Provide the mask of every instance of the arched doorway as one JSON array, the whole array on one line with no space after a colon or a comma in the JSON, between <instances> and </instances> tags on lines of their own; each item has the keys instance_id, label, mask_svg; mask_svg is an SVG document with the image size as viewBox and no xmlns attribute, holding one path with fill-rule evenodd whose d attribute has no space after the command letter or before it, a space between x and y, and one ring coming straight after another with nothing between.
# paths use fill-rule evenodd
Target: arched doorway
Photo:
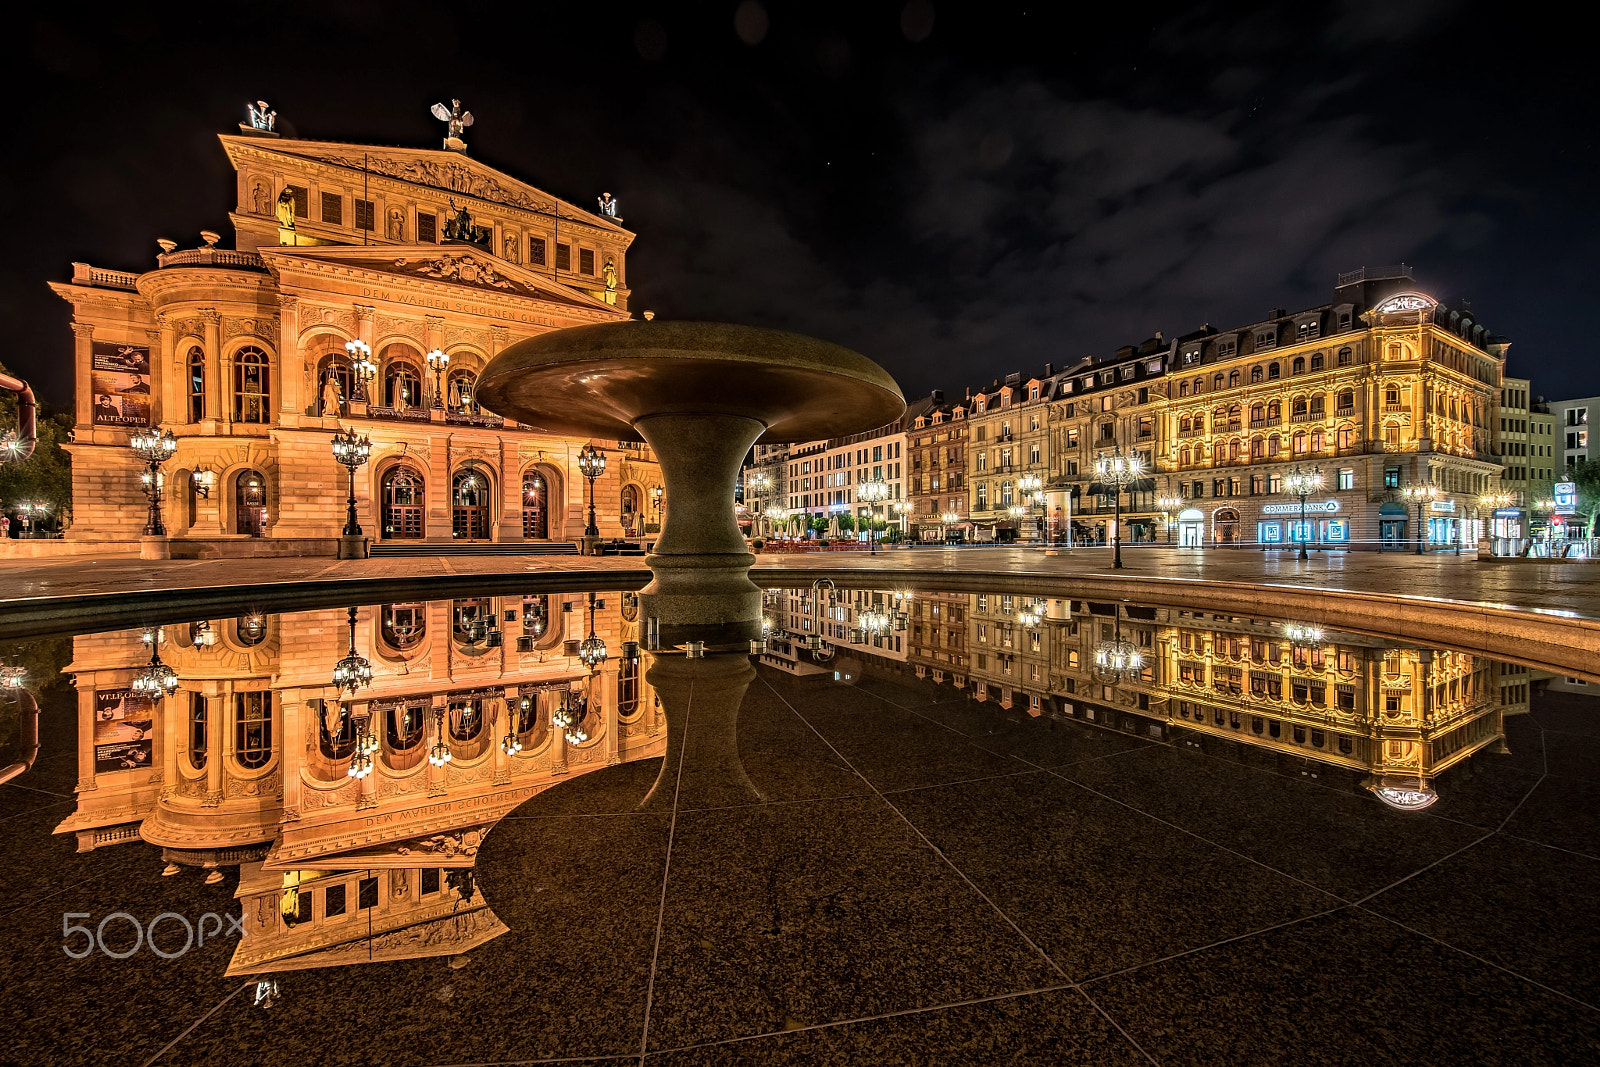
<instances>
[{"instance_id":1,"label":"arched doorway","mask_svg":"<svg viewBox=\"0 0 1600 1067\"><path fill-rule=\"evenodd\" d=\"M238 473L235 479L235 533L255 537L263 536L267 518L265 477L259 472L250 468Z\"/></svg>"},{"instance_id":2,"label":"arched doorway","mask_svg":"<svg viewBox=\"0 0 1600 1067\"><path fill-rule=\"evenodd\" d=\"M401 464L390 469L384 476L382 482L382 539L421 539L425 532L425 483L420 473L409 465Z\"/></svg>"},{"instance_id":3,"label":"arched doorway","mask_svg":"<svg viewBox=\"0 0 1600 1067\"><path fill-rule=\"evenodd\" d=\"M1239 543L1240 529L1240 520L1238 512L1231 508L1221 508L1216 511L1213 518L1215 538L1218 543L1224 545L1235 545Z\"/></svg>"},{"instance_id":4,"label":"arched doorway","mask_svg":"<svg viewBox=\"0 0 1600 1067\"><path fill-rule=\"evenodd\" d=\"M536 469L531 469L523 473L522 488L522 514L524 539L544 540L549 538L549 485L544 475Z\"/></svg>"},{"instance_id":5,"label":"arched doorway","mask_svg":"<svg viewBox=\"0 0 1600 1067\"><path fill-rule=\"evenodd\" d=\"M1204 526L1204 514L1198 509L1190 508L1182 511L1178 514L1179 539L1179 547L1193 547L1197 548L1202 546Z\"/></svg>"},{"instance_id":6,"label":"arched doorway","mask_svg":"<svg viewBox=\"0 0 1600 1067\"><path fill-rule=\"evenodd\" d=\"M642 492L637 485L630 483L622 487L620 499L620 520L626 537L634 536L636 525L643 525L638 521L642 510Z\"/></svg>"},{"instance_id":7,"label":"arched doorway","mask_svg":"<svg viewBox=\"0 0 1600 1067\"><path fill-rule=\"evenodd\" d=\"M456 472L452 480L452 538L463 540L487 540L489 536L489 485L487 475L472 466Z\"/></svg>"}]
</instances>

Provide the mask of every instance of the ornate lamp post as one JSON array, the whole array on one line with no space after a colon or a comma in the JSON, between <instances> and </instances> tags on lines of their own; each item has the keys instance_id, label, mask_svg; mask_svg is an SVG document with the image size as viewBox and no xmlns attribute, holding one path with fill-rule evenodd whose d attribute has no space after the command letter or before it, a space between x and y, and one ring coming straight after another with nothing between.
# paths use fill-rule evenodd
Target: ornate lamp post
<instances>
[{"instance_id":1,"label":"ornate lamp post","mask_svg":"<svg viewBox=\"0 0 1600 1067\"><path fill-rule=\"evenodd\" d=\"M1412 483L1402 488L1401 492L1408 502L1414 504L1417 510L1417 541L1416 554L1420 555L1424 553L1423 510L1425 504L1438 498L1440 491L1438 487L1430 483Z\"/></svg>"},{"instance_id":2,"label":"ornate lamp post","mask_svg":"<svg viewBox=\"0 0 1600 1067\"><path fill-rule=\"evenodd\" d=\"M358 690L372 684L373 672L370 662L358 654L355 636L358 609L352 605L348 610L348 650L346 656L337 662L332 677L332 684L343 694L353 696Z\"/></svg>"},{"instance_id":3,"label":"ornate lamp post","mask_svg":"<svg viewBox=\"0 0 1600 1067\"><path fill-rule=\"evenodd\" d=\"M347 469L348 481L347 518L343 533L344 537L358 537L362 535L362 529L358 522L354 481L355 470L369 462L371 451L371 441L366 435L358 435L352 427L333 436L331 443L332 453L337 462Z\"/></svg>"},{"instance_id":4,"label":"ornate lamp post","mask_svg":"<svg viewBox=\"0 0 1600 1067\"><path fill-rule=\"evenodd\" d=\"M599 533L597 525L594 498L594 481L603 475L606 467L606 454L597 450L591 443L585 445L579 454L577 461L580 473L587 479L589 499L588 508L588 520L584 532L585 537L598 537Z\"/></svg>"},{"instance_id":5,"label":"ornate lamp post","mask_svg":"<svg viewBox=\"0 0 1600 1067\"><path fill-rule=\"evenodd\" d=\"M1031 517L1033 506L1043 504L1043 480L1036 474L1030 471L1021 476L1017 482L1017 488L1022 495L1022 499L1025 503L1024 512ZM1039 530L1035 526L1035 534Z\"/></svg>"},{"instance_id":6,"label":"ornate lamp post","mask_svg":"<svg viewBox=\"0 0 1600 1067\"><path fill-rule=\"evenodd\" d=\"M664 486L659 485L652 486L650 491L657 525L659 530L661 518L661 511L664 493Z\"/></svg>"},{"instance_id":7,"label":"ornate lamp post","mask_svg":"<svg viewBox=\"0 0 1600 1067\"><path fill-rule=\"evenodd\" d=\"M367 387L376 378L377 366L371 359L372 348L369 344L359 339L354 339L346 343L345 347L349 358L354 386L351 399L366 401L370 399Z\"/></svg>"},{"instance_id":8,"label":"ornate lamp post","mask_svg":"<svg viewBox=\"0 0 1600 1067\"><path fill-rule=\"evenodd\" d=\"M858 499L868 504L869 555L875 554L875 530L872 524L876 516L876 505L886 500L889 495L889 486L882 479L861 483L856 491Z\"/></svg>"},{"instance_id":9,"label":"ornate lamp post","mask_svg":"<svg viewBox=\"0 0 1600 1067\"><path fill-rule=\"evenodd\" d=\"M160 512L161 486L160 466L175 454L178 442L170 430L158 432L153 428L144 428L134 432L130 440L131 449L144 460L147 466L141 477L142 486L149 502L149 510L144 535L149 536L164 536L166 532Z\"/></svg>"},{"instance_id":10,"label":"ornate lamp post","mask_svg":"<svg viewBox=\"0 0 1600 1067\"><path fill-rule=\"evenodd\" d=\"M445 732L443 722L445 712L443 708L439 708L434 711L435 723L435 743L430 747L428 755L429 763L436 767L443 767L454 759L445 738Z\"/></svg>"},{"instance_id":11,"label":"ornate lamp post","mask_svg":"<svg viewBox=\"0 0 1600 1067\"><path fill-rule=\"evenodd\" d=\"M1123 565L1121 555L1121 527L1120 516L1122 493L1143 474L1143 464L1138 454L1125 454L1119 446L1112 454L1099 456L1095 461L1095 478L1099 483L1113 487L1115 501L1113 569L1121 569Z\"/></svg>"},{"instance_id":12,"label":"ornate lamp post","mask_svg":"<svg viewBox=\"0 0 1600 1067\"><path fill-rule=\"evenodd\" d=\"M950 540L950 533L955 524L959 522L960 518L959 513L954 510L943 512L940 517L944 527L944 540L948 544Z\"/></svg>"},{"instance_id":13,"label":"ornate lamp post","mask_svg":"<svg viewBox=\"0 0 1600 1067\"><path fill-rule=\"evenodd\" d=\"M1181 497L1168 495L1158 498L1157 505L1162 509L1167 536L1167 543L1173 543L1173 525L1171 516L1173 512L1181 509L1184 502Z\"/></svg>"},{"instance_id":14,"label":"ornate lamp post","mask_svg":"<svg viewBox=\"0 0 1600 1067\"><path fill-rule=\"evenodd\" d=\"M447 368L450 358L448 354L437 348L427 354L426 361L435 374L435 387L432 405L435 410L445 408L442 391L442 375Z\"/></svg>"},{"instance_id":15,"label":"ornate lamp post","mask_svg":"<svg viewBox=\"0 0 1600 1067\"><path fill-rule=\"evenodd\" d=\"M169 666L163 663L159 655L160 630L145 630L143 640L151 649L151 657L148 663L130 682L131 691L157 703L177 690L180 684L176 672Z\"/></svg>"},{"instance_id":16,"label":"ornate lamp post","mask_svg":"<svg viewBox=\"0 0 1600 1067\"><path fill-rule=\"evenodd\" d=\"M1324 639L1324 631L1319 627L1310 624L1292 623L1284 623L1284 630L1287 641L1294 648L1307 650L1321 647Z\"/></svg>"},{"instance_id":17,"label":"ornate lamp post","mask_svg":"<svg viewBox=\"0 0 1600 1067\"><path fill-rule=\"evenodd\" d=\"M25 686L27 679L27 673L26 668L20 666L0 665L0 689L18 689Z\"/></svg>"},{"instance_id":18,"label":"ornate lamp post","mask_svg":"<svg viewBox=\"0 0 1600 1067\"><path fill-rule=\"evenodd\" d=\"M603 639L598 636L595 630L595 615L597 601L594 593L589 593L588 598L589 626L588 634L579 644L578 658L592 673L608 658L608 649Z\"/></svg>"},{"instance_id":19,"label":"ornate lamp post","mask_svg":"<svg viewBox=\"0 0 1600 1067\"><path fill-rule=\"evenodd\" d=\"M899 524L899 537L902 542L910 542L909 515L913 510L913 506L909 501L897 500L892 503L891 507L895 511L897 520Z\"/></svg>"},{"instance_id":20,"label":"ornate lamp post","mask_svg":"<svg viewBox=\"0 0 1600 1067\"><path fill-rule=\"evenodd\" d=\"M1095 644L1093 669L1096 677L1105 682L1115 685L1140 677L1143 671L1143 655L1137 645L1121 637L1119 616L1113 640Z\"/></svg>"},{"instance_id":21,"label":"ornate lamp post","mask_svg":"<svg viewBox=\"0 0 1600 1067\"><path fill-rule=\"evenodd\" d=\"M1306 504L1308 496L1320 490L1323 485L1323 481L1319 466L1303 471L1298 465L1285 476L1284 483L1285 491L1298 498L1300 507L1298 560L1306 562L1309 558L1307 547Z\"/></svg>"}]
</instances>

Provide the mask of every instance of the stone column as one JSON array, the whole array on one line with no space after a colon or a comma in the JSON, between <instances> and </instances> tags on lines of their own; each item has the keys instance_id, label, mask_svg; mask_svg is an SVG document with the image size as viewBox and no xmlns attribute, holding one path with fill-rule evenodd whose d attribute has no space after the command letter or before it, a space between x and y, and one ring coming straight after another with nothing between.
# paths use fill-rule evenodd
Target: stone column
<instances>
[{"instance_id":1,"label":"stone column","mask_svg":"<svg viewBox=\"0 0 1600 1067\"><path fill-rule=\"evenodd\" d=\"M93 736L95 727L95 686L93 674L78 675L78 737L78 780L74 791L78 793L96 790Z\"/></svg>"},{"instance_id":2,"label":"stone column","mask_svg":"<svg viewBox=\"0 0 1600 1067\"><path fill-rule=\"evenodd\" d=\"M443 350L443 329L444 321L441 316L424 316L425 329L424 334L424 355L436 349ZM435 397L440 395L434 386L437 381L439 388L444 388L444 374L435 375L431 367L427 366L425 357L424 366L429 378L425 392L428 396L428 402L431 406ZM443 403L443 397L439 396L440 402Z\"/></svg>"},{"instance_id":3,"label":"stone column","mask_svg":"<svg viewBox=\"0 0 1600 1067\"><path fill-rule=\"evenodd\" d=\"M607 765L619 764L618 681L619 662L609 657L594 680L599 687L604 735L602 741L602 751Z\"/></svg>"},{"instance_id":4,"label":"stone column","mask_svg":"<svg viewBox=\"0 0 1600 1067\"><path fill-rule=\"evenodd\" d=\"M199 312L203 325L203 345L207 382L207 401L208 415L222 425L224 434L228 432L228 427L231 422L231 409L224 404L228 394L228 384L225 380L226 372L221 359L220 314L213 308L200 308Z\"/></svg>"},{"instance_id":5,"label":"stone column","mask_svg":"<svg viewBox=\"0 0 1600 1067\"><path fill-rule=\"evenodd\" d=\"M374 310L372 306L356 304L353 307L356 320L356 337L370 346L374 336ZM383 405L383 386L386 370L378 352L374 351L371 357L377 368L374 380L366 385L367 402L371 405Z\"/></svg>"},{"instance_id":6,"label":"stone column","mask_svg":"<svg viewBox=\"0 0 1600 1067\"><path fill-rule=\"evenodd\" d=\"M76 387L75 424L83 433L86 441L93 426L92 353L93 326L86 323L74 322L72 326L74 337L74 354Z\"/></svg>"},{"instance_id":7,"label":"stone column","mask_svg":"<svg viewBox=\"0 0 1600 1067\"><path fill-rule=\"evenodd\" d=\"M657 455L671 506L652 555L646 561L655 576L641 595L641 612L660 619L661 641L666 647L689 641L704 641L713 646L738 646L760 637L760 591L747 577L753 559L739 530L731 503L742 459L766 425L754 419L723 415L657 415L638 419L633 425Z\"/></svg>"},{"instance_id":8,"label":"stone column","mask_svg":"<svg viewBox=\"0 0 1600 1067\"><path fill-rule=\"evenodd\" d=\"M298 342L299 328L298 298L291 294L279 294L279 334L277 342L280 385L279 422L285 423L284 415L290 416L289 422L297 424L311 400L306 394L306 370ZM316 382L311 382L311 389L316 389Z\"/></svg>"},{"instance_id":9,"label":"stone column","mask_svg":"<svg viewBox=\"0 0 1600 1067\"><path fill-rule=\"evenodd\" d=\"M231 684L221 692L206 695L207 724L206 793L201 805L211 808L219 804L223 795L223 765L232 748L225 726L226 714L226 705L231 694Z\"/></svg>"},{"instance_id":10,"label":"stone column","mask_svg":"<svg viewBox=\"0 0 1600 1067\"><path fill-rule=\"evenodd\" d=\"M181 357L175 350L176 328L170 315L161 313L154 316L159 329L150 335L158 356L152 358L152 397L160 397L159 404L152 413L152 424L167 423L188 424L186 376Z\"/></svg>"},{"instance_id":11,"label":"stone column","mask_svg":"<svg viewBox=\"0 0 1600 1067\"><path fill-rule=\"evenodd\" d=\"M296 821L300 818L301 788L301 770L308 744L316 741L315 724L307 720L306 705L301 690L285 690L278 694L282 725L279 761L279 770L282 793L282 822Z\"/></svg>"},{"instance_id":12,"label":"stone column","mask_svg":"<svg viewBox=\"0 0 1600 1067\"><path fill-rule=\"evenodd\" d=\"M188 716L188 703L194 695L189 691L181 689L160 704L161 732L161 783L160 798L165 799L174 795L179 778L178 761L179 750Z\"/></svg>"}]
</instances>

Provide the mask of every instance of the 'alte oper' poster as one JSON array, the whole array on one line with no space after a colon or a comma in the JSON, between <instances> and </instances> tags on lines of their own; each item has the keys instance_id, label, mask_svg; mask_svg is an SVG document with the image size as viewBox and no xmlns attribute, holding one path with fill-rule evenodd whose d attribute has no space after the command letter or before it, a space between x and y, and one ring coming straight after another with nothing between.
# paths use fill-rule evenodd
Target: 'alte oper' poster
<instances>
[{"instance_id":1,"label":"'alte oper' poster","mask_svg":"<svg viewBox=\"0 0 1600 1067\"><path fill-rule=\"evenodd\" d=\"M97 426L126 427L149 427L151 420L150 358L148 347L96 341L92 345L93 424Z\"/></svg>"}]
</instances>

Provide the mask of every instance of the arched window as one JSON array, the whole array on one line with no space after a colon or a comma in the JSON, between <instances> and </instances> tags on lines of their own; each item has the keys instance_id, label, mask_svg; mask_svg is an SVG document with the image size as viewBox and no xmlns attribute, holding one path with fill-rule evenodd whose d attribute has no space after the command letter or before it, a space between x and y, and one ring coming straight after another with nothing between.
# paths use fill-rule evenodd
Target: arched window
<instances>
[{"instance_id":1,"label":"arched window","mask_svg":"<svg viewBox=\"0 0 1600 1067\"><path fill-rule=\"evenodd\" d=\"M1262 458L1265 452L1264 438L1256 437L1251 440L1250 447L1250 455L1252 460L1256 460Z\"/></svg>"},{"instance_id":2,"label":"arched window","mask_svg":"<svg viewBox=\"0 0 1600 1067\"><path fill-rule=\"evenodd\" d=\"M235 692L235 757L242 768L255 769L265 766L272 757L272 695L270 691Z\"/></svg>"},{"instance_id":3,"label":"arched window","mask_svg":"<svg viewBox=\"0 0 1600 1067\"><path fill-rule=\"evenodd\" d=\"M203 694L191 691L188 721L188 742L190 762L194 769L201 770L205 769L208 753L208 724L206 699Z\"/></svg>"},{"instance_id":4,"label":"arched window","mask_svg":"<svg viewBox=\"0 0 1600 1067\"><path fill-rule=\"evenodd\" d=\"M416 365L404 360L386 360L384 376L384 405L397 410L404 410L421 405L423 401L420 371Z\"/></svg>"},{"instance_id":5,"label":"arched window","mask_svg":"<svg viewBox=\"0 0 1600 1067\"><path fill-rule=\"evenodd\" d=\"M1343 366L1350 365L1353 361L1353 354L1352 349L1348 347L1344 347L1339 350L1337 354L1337 366Z\"/></svg>"},{"instance_id":6,"label":"arched window","mask_svg":"<svg viewBox=\"0 0 1600 1067\"><path fill-rule=\"evenodd\" d=\"M634 484L630 483L623 486L620 496L620 514L621 524L626 534L631 536L642 507L642 496L640 488Z\"/></svg>"},{"instance_id":7,"label":"arched window","mask_svg":"<svg viewBox=\"0 0 1600 1067\"><path fill-rule=\"evenodd\" d=\"M1184 446L1180 451L1179 456L1179 462L1181 466L1188 466L1191 461L1191 451L1188 446Z\"/></svg>"},{"instance_id":8,"label":"arched window","mask_svg":"<svg viewBox=\"0 0 1600 1067\"><path fill-rule=\"evenodd\" d=\"M1304 454L1307 450L1307 444L1308 440L1307 435L1304 431L1298 431L1293 435L1292 442L1293 452L1297 455Z\"/></svg>"},{"instance_id":9,"label":"arched window","mask_svg":"<svg viewBox=\"0 0 1600 1067\"><path fill-rule=\"evenodd\" d=\"M452 536L457 539L476 540L486 540L489 536L489 505L490 489L487 475L477 468L469 466L457 472L452 479Z\"/></svg>"},{"instance_id":10,"label":"arched window","mask_svg":"<svg viewBox=\"0 0 1600 1067\"><path fill-rule=\"evenodd\" d=\"M1308 414L1308 406L1307 399L1302 396L1295 396L1291 402L1291 417L1304 416Z\"/></svg>"},{"instance_id":11,"label":"arched window","mask_svg":"<svg viewBox=\"0 0 1600 1067\"><path fill-rule=\"evenodd\" d=\"M1238 429L1241 424L1242 409L1240 405L1236 404L1231 406L1228 411L1228 424L1230 429Z\"/></svg>"},{"instance_id":12,"label":"arched window","mask_svg":"<svg viewBox=\"0 0 1600 1067\"><path fill-rule=\"evenodd\" d=\"M1241 378L1239 370L1235 369L1229 375L1228 384L1230 388L1236 387L1240 384Z\"/></svg>"},{"instance_id":13,"label":"arched window","mask_svg":"<svg viewBox=\"0 0 1600 1067\"><path fill-rule=\"evenodd\" d=\"M1274 457L1278 455L1280 450L1280 439L1277 434L1273 434L1268 438L1267 445L1267 453L1269 457Z\"/></svg>"},{"instance_id":14,"label":"arched window","mask_svg":"<svg viewBox=\"0 0 1600 1067\"><path fill-rule=\"evenodd\" d=\"M264 615L258 613L238 616L234 621L235 640L241 647L253 647L262 643L267 635L267 621Z\"/></svg>"},{"instance_id":15,"label":"arched window","mask_svg":"<svg viewBox=\"0 0 1600 1067\"><path fill-rule=\"evenodd\" d=\"M341 406L353 397L353 376L349 362L339 355L331 353L320 360L317 379L317 402L319 415L337 417L341 412Z\"/></svg>"},{"instance_id":16,"label":"arched window","mask_svg":"<svg viewBox=\"0 0 1600 1067\"><path fill-rule=\"evenodd\" d=\"M189 349L187 356L189 411L189 422L198 423L206 417L205 389L206 385L205 359L203 350L198 345Z\"/></svg>"},{"instance_id":17,"label":"arched window","mask_svg":"<svg viewBox=\"0 0 1600 1067\"><path fill-rule=\"evenodd\" d=\"M521 612L521 619L524 635L533 639L536 643L542 640L549 632L550 620L549 596L544 594L524 596Z\"/></svg>"},{"instance_id":18,"label":"arched window","mask_svg":"<svg viewBox=\"0 0 1600 1067\"><path fill-rule=\"evenodd\" d=\"M270 368L268 358L264 352L253 346L247 346L234 353L234 421L240 423L267 424L270 420Z\"/></svg>"},{"instance_id":19,"label":"arched window","mask_svg":"<svg viewBox=\"0 0 1600 1067\"><path fill-rule=\"evenodd\" d=\"M639 664L636 658L629 657L622 660L618 670L618 716L625 719L635 715L639 709Z\"/></svg>"},{"instance_id":20,"label":"arched window","mask_svg":"<svg viewBox=\"0 0 1600 1067\"><path fill-rule=\"evenodd\" d=\"M421 602L384 604L381 615L380 631L384 642L396 651L407 651L421 644L426 635L426 606Z\"/></svg>"},{"instance_id":21,"label":"arched window","mask_svg":"<svg viewBox=\"0 0 1600 1067\"><path fill-rule=\"evenodd\" d=\"M490 631L496 620L492 601L486 597L452 601L452 634L457 650L468 655L480 655L488 650Z\"/></svg>"},{"instance_id":22,"label":"arched window","mask_svg":"<svg viewBox=\"0 0 1600 1067\"><path fill-rule=\"evenodd\" d=\"M1277 420L1281 418L1281 403L1277 400L1273 400L1268 402L1266 409L1266 416L1268 420Z\"/></svg>"},{"instance_id":23,"label":"arched window","mask_svg":"<svg viewBox=\"0 0 1600 1067\"><path fill-rule=\"evenodd\" d=\"M450 410L455 410L470 414L477 413L479 409L475 399L476 373L463 367L449 372L447 379L447 403Z\"/></svg>"},{"instance_id":24,"label":"arched window","mask_svg":"<svg viewBox=\"0 0 1600 1067\"><path fill-rule=\"evenodd\" d=\"M1343 412L1353 409L1354 405L1354 394L1353 390L1347 389L1339 392L1336 397L1336 410Z\"/></svg>"},{"instance_id":25,"label":"arched window","mask_svg":"<svg viewBox=\"0 0 1600 1067\"><path fill-rule=\"evenodd\" d=\"M265 479L261 473L253 469L247 469L239 472L235 477L235 533L255 537L263 536L267 518L267 495Z\"/></svg>"},{"instance_id":26,"label":"arched window","mask_svg":"<svg viewBox=\"0 0 1600 1067\"><path fill-rule=\"evenodd\" d=\"M316 701L308 706L317 710L319 749L323 757L329 761L338 762L349 758L353 753L357 734L354 719L348 707L336 701Z\"/></svg>"},{"instance_id":27,"label":"arched window","mask_svg":"<svg viewBox=\"0 0 1600 1067\"><path fill-rule=\"evenodd\" d=\"M1203 380L1198 377L1193 380L1193 392L1196 396L1201 393L1203 388Z\"/></svg>"},{"instance_id":28,"label":"arched window","mask_svg":"<svg viewBox=\"0 0 1600 1067\"><path fill-rule=\"evenodd\" d=\"M450 740L463 743L474 741L484 730L485 717L482 697L468 700L459 700L450 702L447 720Z\"/></svg>"},{"instance_id":29,"label":"arched window","mask_svg":"<svg viewBox=\"0 0 1600 1067\"><path fill-rule=\"evenodd\" d=\"M1260 422L1266 418L1266 411L1264 405L1260 404L1253 404L1250 409L1250 419L1252 423Z\"/></svg>"},{"instance_id":30,"label":"arched window","mask_svg":"<svg viewBox=\"0 0 1600 1067\"><path fill-rule=\"evenodd\" d=\"M1212 414L1212 430L1216 431L1225 429L1227 424L1227 409L1224 407L1217 407Z\"/></svg>"},{"instance_id":31,"label":"arched window","mask_svg":"<svg viewBox=\"0 0 1600 1067\"><path fill-rule=\"evenodd\" d=\"M382 516L382 536L386 539L423 538L425 523L425 482L420 473L408 465L400 464L387 471L382 482L383 507Z\"/></svg>"},{"instance_id":32,"label":"arched window","mask_svg":"<svg viewBox=\"0 0 1600 1067\"><path fill-rule=\"evenodd\" d=\"M1241 447L1239 439L1234 439L1229 442L1228 449L1228 457L1230 462L1239 460L1241 453Z\"/></svg>"},{"instance_id":33,"label":"arched window","mask_svg":"<svg viewBox=\"0 0 1600 1067\"><path fill-rule=\"evenodd\" d=\"M384 710L384 743L389 753L402 754L415 748L423 740L429 706L422 703L392 704Z\"/></svg>"},{"instance_id":34,"label":"arched window","mask_svg":"<svg viewBox=\"0 0 1600 1067\"><path fill-rule=\"evenodd\" d=\"M1297 356L1292 360L1291 372L1296 375L1304 373L1305 369L1305 357Z\"/></svg>"},{"instance_id":35,"label":"arched window","mask_svg":"<svg viewBox=\"0 0 1600 1067\"><path fill-rule=\"evenodd\" d=\"M1189 395L1190 389L1190 383L1186 380L1179 382L1179 396L1185 396Z\"/></svg>"},{"instance_id":36,"label":"arched window","mask_svg":"<svg viewBox=\"0 0 1600 1067\"><path fill-rule=\"evenodd\" d=\"M1277 362L1271 362L1267 368L1267 376L1268 380L1277 380L1280 376L1280 364Z\"/></svg>"},{"instance_id":37,"label":"arched window","mask_svg":"<svg viewBox=\"0 0 1600 1067\"><path fill-rule=\"evenodd\" d=\"M1251 367L1250 376L1250 380L1253 384L1263 381L1263 367L1258 365Z\"/></svg>"},{"instance_id":38,"label":"arched window","mask_svg":"<svg viewBox=\"0 0 1600 1067\"><path fill-rule=\"evenodd\" d=\"M1224 385L1223 374L1219 373L1214 376L1213 383L1213 391L1220 391ZM1235 384L1237 384L1237 372L1234 372Z\"/></svg>"}]
</instances>

